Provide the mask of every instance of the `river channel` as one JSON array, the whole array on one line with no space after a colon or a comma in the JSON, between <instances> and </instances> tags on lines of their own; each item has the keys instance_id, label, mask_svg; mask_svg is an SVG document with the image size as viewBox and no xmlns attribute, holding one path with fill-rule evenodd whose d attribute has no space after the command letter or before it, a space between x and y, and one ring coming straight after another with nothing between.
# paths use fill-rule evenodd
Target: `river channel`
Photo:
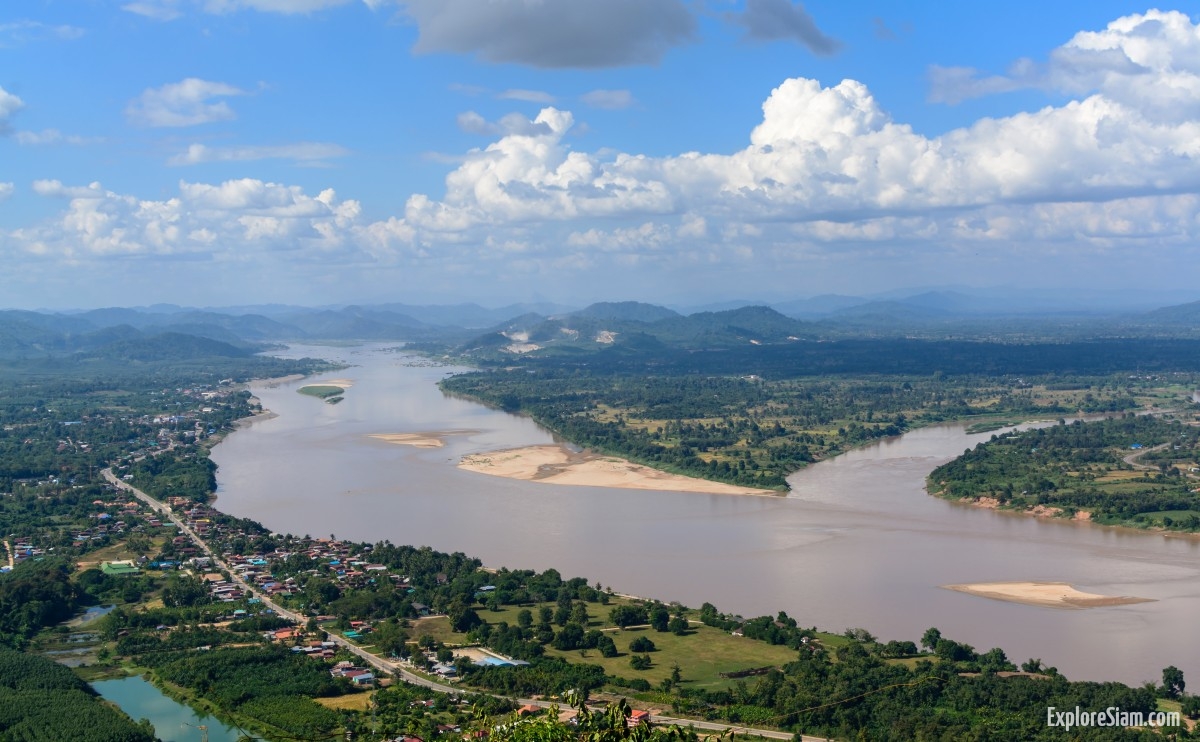
<instances>
[{"instance_id":1,"label":"river channel","mask_svg":"<svg viewBox=\"0 0 1200 742\"><path fill-rule=\"evenodd\" d=\"M738 496L561 486L505 479L459 470L454 465L465 454L553 441L552 436L529 421L440 393L435 382L458 369L438 366L378 344L348 348L293 346L286 355L330 358L354 366L319 378L354 380L341 404L331 405L295 391L310 380L251 387L274 418L256 420L233 433L212 451L218 469L218 509L257 520L276 532L422 545L476 556L492 567L557 569L566 577L581 575L617 590L697 606L704 602L748 616L785 610L803 625L834 631L861 626L882 639L917 639L931 626L980 650L1001 646L1016 663L1037 656L1073 679L1118 680L1133 684L1161 680L1161 668L1174 663L1200 684L1200 540L1001 513L954 504L926 495L923 484L929 471L991 435L968 435L960 424L923 428L817 464L791 476L792 491L785 497ZM945 590L941 585L990 581L1062 581L1088 592L1154 599L1140 604L1073 610L1008 603ZM446 432L444 448L422 449L375 440L370 434Z\"/></svg>"}]
</instances>

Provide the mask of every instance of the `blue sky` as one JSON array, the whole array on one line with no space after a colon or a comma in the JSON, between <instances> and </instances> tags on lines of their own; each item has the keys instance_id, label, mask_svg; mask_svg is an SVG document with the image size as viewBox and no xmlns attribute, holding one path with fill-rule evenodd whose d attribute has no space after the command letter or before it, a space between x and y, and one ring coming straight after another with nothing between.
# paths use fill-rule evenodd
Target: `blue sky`
<instances>
[{"instance_id":1,"label":"blue sky","mask_svg":"<svg viewBox=\"0 0 1200 742\"><path fill-rule=\"evenodd\" d=\"M694 304L735 298L770 300L926 286L1187 290L1200 279L1200 16L1120 2L1036 3L799 2L778 0L23 0L0 8L0 307L65 307L167 303L214 305L255 303L592 301L630 299Z\"/></svg>"}]
</instances>

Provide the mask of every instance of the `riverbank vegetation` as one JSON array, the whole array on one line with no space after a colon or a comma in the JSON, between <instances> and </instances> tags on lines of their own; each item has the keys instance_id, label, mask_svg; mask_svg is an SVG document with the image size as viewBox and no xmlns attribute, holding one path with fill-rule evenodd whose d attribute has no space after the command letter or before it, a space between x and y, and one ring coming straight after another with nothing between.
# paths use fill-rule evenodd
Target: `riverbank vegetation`
<instances>
[{"instance_id":1,"label":"riverbank vegetation","mask_svg":"<svg viewBox=\"0 0 1200 742\"><path fill-rule=\"evenodd\" d=\"M533 368L507 368L461 374L443 380L440 388L510 412L526 414L574 444L672 472L745 486L786 489L786 476L808 464L874 440L903 433L912 427L953 420L987 418L988 422L1016 417L1032 419L1133 409L1152 400L1157 391L1184 380L1165 377L1137 379L1113 377L1077 379L974 376L817 376L794 378L603 374L543 365Z\"/></svg>"},{"instance_id":2,"label":"riverbank vegetation","mask_svg":"<svg viewBox=\"0 0 1200 742\"><path fill-rule=\"evenodd\" d=\"M929 491L944 497L1044 515L1087 518L1101 524L1200 532L1200 421L1192 412L1163 415L1122 415L1090 422L1078 421L999 435L934 470L929 477Z\"/></svg>"}]
</instances>

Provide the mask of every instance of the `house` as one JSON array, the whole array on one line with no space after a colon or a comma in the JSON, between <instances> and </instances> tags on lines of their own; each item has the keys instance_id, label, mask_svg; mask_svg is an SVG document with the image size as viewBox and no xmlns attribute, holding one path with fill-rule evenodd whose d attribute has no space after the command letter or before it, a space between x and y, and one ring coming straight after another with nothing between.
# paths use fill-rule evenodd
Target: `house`
<instances>
[{"instance_id":1,"label":"house","mask_svg":"<svg viewBox=\"0 0 1200 742\"><path fill-rule=\"evenodd\" d=\"M649 725L651 718L650 712L645 710L633 709L628 717L626 718L627 726L633 728L643 724Z\"/></svg>"}]
</instances>

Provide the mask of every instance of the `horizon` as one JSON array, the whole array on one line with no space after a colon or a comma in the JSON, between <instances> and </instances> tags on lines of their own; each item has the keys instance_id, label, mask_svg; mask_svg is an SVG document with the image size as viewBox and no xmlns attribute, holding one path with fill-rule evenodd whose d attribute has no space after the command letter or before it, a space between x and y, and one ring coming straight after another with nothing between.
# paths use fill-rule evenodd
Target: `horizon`
<instances>
[{"instance_id":1,"label":"horizon","mask_svg":"<svg viewBox=\"0 0 1200 742\"><path fill-rule=\"evenodd\" d=\"M467 0L133 0L86 5L61 4L0 10L0 130L0 251L9 266L0 283L6 306L55 309L175 303L179 305L453 303L643 301L682 307L741 300L771 304L830 294L876 296L923 286L975 287L971 291L1090 296L1091 304L1152 303L1129 295L1196 297L1200 159L1193 133L1200 124L1200 16L1110 0L1085 7L880 5L869 10L787 0L681 0L492 1L484 13L466 11Z\"/></svg>"}]
</instances>

